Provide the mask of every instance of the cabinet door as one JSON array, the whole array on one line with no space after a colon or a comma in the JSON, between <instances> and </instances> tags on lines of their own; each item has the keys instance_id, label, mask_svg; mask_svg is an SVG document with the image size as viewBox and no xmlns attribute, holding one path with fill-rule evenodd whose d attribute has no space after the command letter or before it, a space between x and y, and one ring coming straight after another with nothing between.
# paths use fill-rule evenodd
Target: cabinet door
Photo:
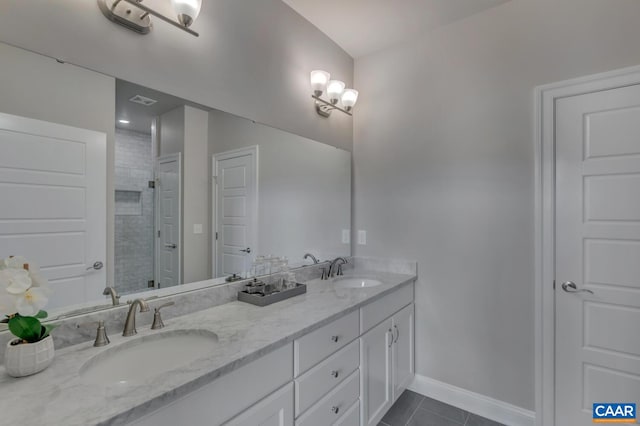
<instances>
[{"instance_id":1,"label":"cabinet door","mask_svg":"<svg viewBox=\"0 0 640 426\"><path fill-rule=\"evenodd\" d=\"M382 417L392 405L392 365L391 352L393 323L391 317L364 334L360 339L361 349L361 395L362 425L371 426L376 426Z\"/></svg>"},{"instance_id":2,"label":"cabinet door","mask_svg":"<svg viewBox=\"0 0 640 426\"><path fill-rule=\"evenodd\" d=\"M266 398L256 404L232 420L225 424L225 426L293 426L294 421L293 406L293 383L290 383Z\"/></svg>"},{"instance_id":3,"label":"cabinet door","mask_svg":"<svg viewBox=\"0 0 640 426\"><path fill-rule=\"evenodd\" d=\"M394 341L392 354L393 364L393 401L397 399L412 381L414 377L414 304L410 304L393 316L393 331Z\"/></svg>"}]
</instances>

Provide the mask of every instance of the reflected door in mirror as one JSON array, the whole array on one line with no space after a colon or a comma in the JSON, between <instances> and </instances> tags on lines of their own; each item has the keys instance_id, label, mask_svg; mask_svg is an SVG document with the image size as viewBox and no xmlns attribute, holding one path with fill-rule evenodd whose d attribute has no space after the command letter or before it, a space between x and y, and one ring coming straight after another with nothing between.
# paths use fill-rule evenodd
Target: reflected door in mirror
<instances>
[{"instance_id":1,"label":"reflected door in mirror","mask_svg":"<svg viewBox=\"0 0 640 426\"><path fill-rule=\"evenodd\" d=\"M257 238L256 236L257 208L257 147L255 147L216 155L217 197L217 218L218 230L217 251L217 275L229 275L242 273L248 270Z\"/></svg>"},{"instance_id":2,"label":"reflected door in mirror","mask_svg":"<svg viewBox=\"0 0 640 426\"><path fill-rule=\"evenodd\" d=\"M180 259L181 247L181 222L180 218L181 212L181 158L179 154L163 156L158 159L157 172L156 192L158 197L156 212L158 222L157 243L157 287L161 288L179 285L181 281Z\"/></svg>"},{"instance_id":3,"label":"reflected door in mirror","mask_svg":"<svg viewBox=\"0 0 640 426\"><path fill-rule=\"evenodd\" d=\"M92 266L98 262L105 262L106 255L106 134L0 113L0 201L0 258L21 254L40 266L43 274L49 280L53 291L47 308L55 308L94 299L106 285L106 268Z\"/></svg>"}]
</instances>

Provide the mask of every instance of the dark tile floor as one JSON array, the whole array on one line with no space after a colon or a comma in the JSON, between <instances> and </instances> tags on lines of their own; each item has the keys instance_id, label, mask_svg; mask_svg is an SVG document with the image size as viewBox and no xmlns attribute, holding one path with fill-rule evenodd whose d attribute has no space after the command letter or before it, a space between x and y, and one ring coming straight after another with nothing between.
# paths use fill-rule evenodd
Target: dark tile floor
<instances>
[{"instance_id":1,"label":"dark tile floor","mask_svg":"<svg viewBox=\"0 0 640 426\"><path fill-rule=\"evenodd\" d=\"M378 426L505 426L498 423L468 412L456 407L434 400L411 391L407 390L400 397L386 415L382 419Z\"/></svg>"}]
</instances>

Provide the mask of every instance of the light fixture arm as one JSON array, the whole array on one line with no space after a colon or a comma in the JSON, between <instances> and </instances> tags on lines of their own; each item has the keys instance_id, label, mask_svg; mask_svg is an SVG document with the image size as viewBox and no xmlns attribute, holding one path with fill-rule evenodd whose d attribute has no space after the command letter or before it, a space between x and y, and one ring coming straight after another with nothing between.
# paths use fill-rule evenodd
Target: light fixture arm
<instances>
[{"instance_id":1,"label":"light fixture arm","mask_svg":"<svg viewBox=\"0 0 640 426\"><path fill-rule=\"evenodd\" d=\"M198 33L183 25L150 8L143 4L141 0L122 0L142 10L143 11L164 21L196 37L200 37Z\"/></svg>"},{"instance_id":2,"label":"light fixture arm","mask_svg":"<svg viewBox=\"0 0 640 426\"><path fill-rule=\"evenodd\" d=\"M315 95L311 95L312 98L316 100L316 109L319 114L325 117L329 116L332 110L337 110L342 112L350 116L352 116L351 112L337 106Z\"/></svg>"}]
</instances>

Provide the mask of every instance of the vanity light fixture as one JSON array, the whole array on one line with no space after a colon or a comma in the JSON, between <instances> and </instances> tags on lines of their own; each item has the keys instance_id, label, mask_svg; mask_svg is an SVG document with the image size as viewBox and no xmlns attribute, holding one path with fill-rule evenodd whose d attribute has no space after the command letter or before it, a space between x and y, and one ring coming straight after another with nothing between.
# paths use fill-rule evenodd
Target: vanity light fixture
<instances>
[{"instance_id":1,"label":"vanity light fixture","mask_svg":"<svg viewBox=\"0 0 640 426\"><path fill-rule=\"evenodd\" d=\"M192 35L198 37L198 33L189 28L198 16L201 8L202 0L170 0L177 17L177 21L172 19L153 9L143 4L141 0L97 0L100 9L105 16L110 20L140 34L148 34L153 26L150 17L152 15L170 24L175 26Z\"/></svg>"},{"instance_id":2,"label":"vanity light fixture","mask_svg":"<svg viewBox=\"0 0 640 426\"><path fill-rule=\"evenodd\" d=\"M338 110L346 114L351 116L353 108L357 101L358 95L358 91L353 89L345 89L345 83L338 80L330 80L330 73L320 70L313 70L310 75L310 80L313 92L312 97L315 101L316 110L318 114L324 117L329 117L333 110ZM321 97L326 90L328 101Z\"/></svg>"}]
</instances>

